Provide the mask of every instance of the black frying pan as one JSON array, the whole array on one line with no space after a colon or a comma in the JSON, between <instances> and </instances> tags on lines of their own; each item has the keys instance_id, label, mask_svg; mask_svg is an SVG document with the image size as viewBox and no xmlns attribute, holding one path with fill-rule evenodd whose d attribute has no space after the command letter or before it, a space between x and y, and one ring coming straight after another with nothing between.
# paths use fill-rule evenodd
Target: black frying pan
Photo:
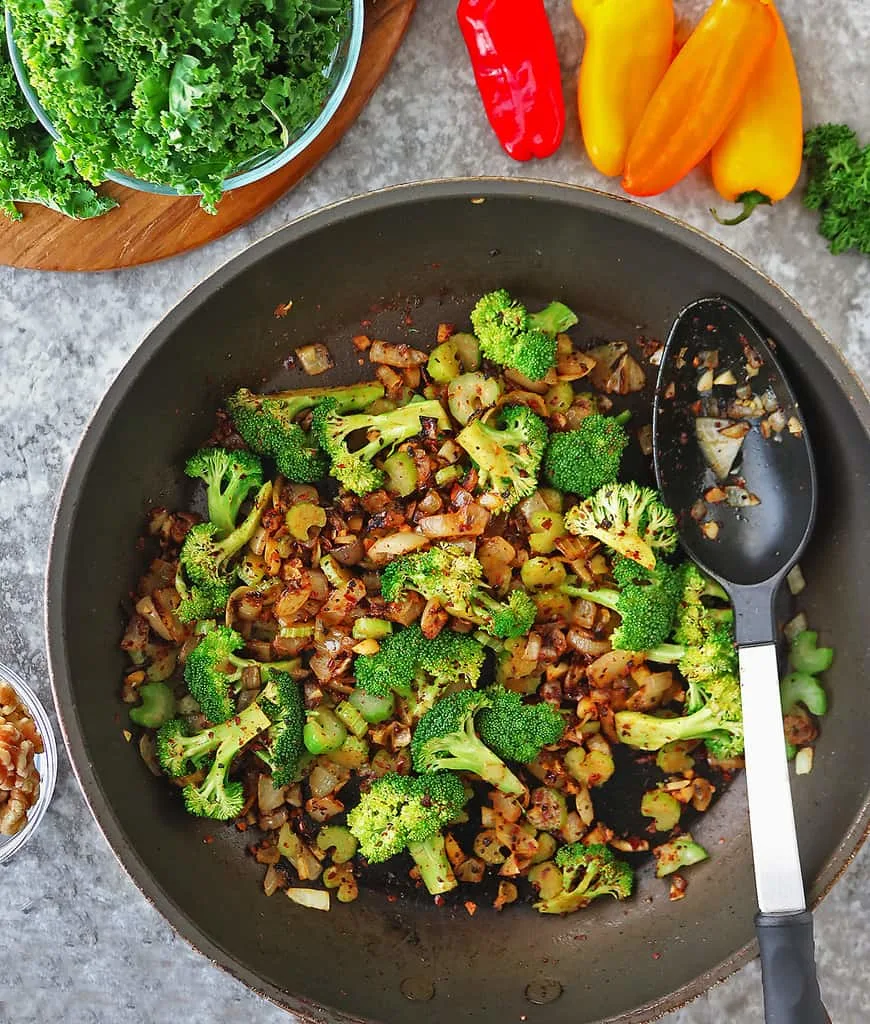
<instances>
[{"instance_id":1,"label":"black frying pan","mask_svg":"<svg viewBox=\"0 0 870 1024\"><path fill-rule=\"evenodd\" d=\"M280 368L294 345L327 339L338 366L318 383L350 382L362 373L348 339L368 320L368 333L428 345L440 320L461 321L478 293L500 284L540 304L558 296L578 310L586 337L663 336L677 311L700 294L724 294L754 315L779 342L778 353L801 401L818 457L821 499L816 535L801 563L810 585L800 604L838 656L828 678L832 695L812 774L794 787L802 858L811 897L819 899L847 864L868 828L870 776L866 753L870 708L864 689L869 667L864 567L870 562L866 517L870 496L870 403L832 346L779 289L714 242L646 208L586 190L531 182L475 180L408 186L339 204L289 226L236 258L187 297L145 341L111 388L82 441L61 499L51 553L47 593L47 630L55 694L73 764L96 818L118 856L144 893L190 942L253 988L310 1021L368 1020L433 1024L447 1020L571 1022L646 1020L698 993L754 956L754 895L743 782L739 778L694 829L712 859L692 869L687 899L669 904L665 885L641 869L637 896L626 905L602 900L578 915L550 921L523 907L497 914L482 905L475 916L407 895L390 904L378 890L322 915L260 892L262 868L243 855L244 840L234 830L192 820L121 736L119 600L141 570L135 544L148 505L184 506L191 492L178 471L184 456L210 432L215 409L229 390L241 384L301 386L305 380ZM284 320L272 312L291 298L294 309Z\"/></svg>"}]
</instances>

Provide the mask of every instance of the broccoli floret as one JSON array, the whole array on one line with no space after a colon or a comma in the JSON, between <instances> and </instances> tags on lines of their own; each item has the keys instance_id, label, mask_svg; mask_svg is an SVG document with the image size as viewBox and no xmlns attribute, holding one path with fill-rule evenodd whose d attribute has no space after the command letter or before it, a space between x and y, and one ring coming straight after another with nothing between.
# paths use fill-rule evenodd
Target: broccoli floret
<instances>
[{"instance_id":1,"label":"broccoli floret","mask_svg":"<svg viewBox=\"0 0 870 1024\"><path fill-rule=\"evenodd\" d=\"M534 906L540 913L559 914L570 913L586 907L591 901L602 896L610 895L619 900L627 899L633 890L634 876L630 865L616 858L609 847L599 844L585 845L579 841L560 848L555 857L556 864L562 869L563 885L562 891L553 898L536 902Z\"/></svg>"},{"instance_id":2,"label":"broccoli floret","mask_svg":"<svg viewBox=\"0 0 870 1024\"><path fill-rule=\"evenodd\" d=\"M227 589L232 582L235 571L229 564L235 555L248 543L255 533L272 494L272 484L268 480L259 490L252 509L238 527L221 540L219 528L212 522L197 524L190 529L181 548L179 563L187 578L196 590L192 596L198 610L201 603L210 601L217 608L220 598L226 603Z\"/></svg>"},{"instance_id":3,"label":"broccoli floret","mask_svg":"<svg viewBox=\"0 0 870 1024\"><path fill-rule=\"evenodd\" d=\"M254 394L247 389L241 389L228 399L227 406L238 432L253 451L273 458L280 472L293 482L314 483L326 474L327 463L314 438L296 422L296 418L326 398L332 399L338 412L360 411L384 394L384 389L379 383L371 382L352 386L279 392L263 395Z\"/></svg>"},{"instance_id":4,"label":"broccoli floret","mask_svg":"<svg viewBox=\"0 0 870 1024\"><path fill-rule=\"evenodd\" d=\"M276 672L286 672L298 668L298 661L263 663L237 656L236 652L244 647L244 638L230 627L220 626L205 635L196 647L191 650L185 663L184 676L191 694L198 702L203 713L211 722L218 723L225 721L234 715L233 684L240 679L244 668L255 666L267 675Z\"/></svg>"},{"instance_id":5,"label":"broccoli floret","mask_svg":"<svg viewBox=\"0 0 870 1024\"><path fill-rule=\"evenodd\" d=\"M172 777L182 777L192 772L200 759L213 752L226 740L238 740L240 748L271 726L271 720L256 700L235 717L221 724L190 735L185 722L178 718L170 720L158 730L156 737L156 751L158 760L165 773Z\"/></svg>"},{"instance_id":6,"label":"broccoli floret","mask_svg":"<svg viewBox=\"0 0 870 1024\"><path fill-rule=\"evenodd\" d=\"M373 783L369 791L361 795L360 803L348 813L348 827L359 841L361 854L372 863L383 862L407 848L419 868L424 884L432 895L452 890L458 884L446 856L441 828L458 818L467 799L465 788L459 778L447 771L431 773L418 778L389 773Z\"/></svg>"},{"instance_id":7,"label":"broccoli floret","mask_svg":"<svg viewBox=\"0 0 870 1024\"><path fill-rule=\"evenodd\" d=\"M677 542L676 519L673 512L664 505L657 491L633 483L621 484L617 483L603 486L585 501L571 508L565 515L565 526L574 535L594 537L615 551L639 563L647 569L654 569L656 562L656 553L669 554L675 549Z\"/></svg>"},{"instance_id":8,"label":"broccoli floret","mask_svg":"<svg viewBox=\"0 0 870 1024\"><path fill-rule=\"evenodd\" d=\"M719 585L702 574L693 563L686 562L677 571L680 587L676 614L675 643L659 643L646 650L648 660L678 665L682 674L689 681L689 691L685 709L690 714L703 706L704 698L697 684L714 677L737 673L737 660L730 608L728 618L720 614L724 609L710 608L704 601L709 598L722 599L724 592Z\"/></svg>"},{"instance_id":9,"label":"broccoli floret","mask_svg":"<svg viewBox=\"0 0 870 1024\"><path fill-rule=\"evenodd\" d=\"M554 365L556 354L556 334L567 330L578 322L577 316L564 304L555 301L536 314L529 314L525 306L513 300L506 290L502 289L484 295L477 303L470 316L484 356L501 365L513 368L532 380L541 380Z\"/></svg>"},{"instance_id":10,"label":"broccoli floret","mask_svg":"<svg viewBox=\"0 0 870 1024\"><path fill-rule=\"evenodd\" d=\"M418 717L439 698L446 687L456 685L467 687L475 686L482 670L485 654L483 647L471 636L444 629L434 639L427 639L417 623L387 636L380 643L380 649L375 655L358 655L353 666L359 688L375 696L386 698L393 692L412 700L412 716Z\"/></svg>"},{"instance_id":11,"label":"broccoli floret","mask_svg":"<svg viewBox=\"0 0 870 1024\"><path fill-rule=\"evenodd\" d=\"M265 748L257 754L271 767L274 786L281 787L295 780L304 753L303 730L306 720L305 706L299 684L286 672L268 669L269 684L260 699L272 723L267 735Z\"/></svg>"},{"instance_id":12,"label":"broccoli floret","mask_svg":"<svg viewBox=\"0 0 870 1024\"><path fill-rule=\"evenodd\" d=\"M561 491L575 493L586 499L602 486L616 482L623 452L630 440L623 424L630 414L611 417L595 413L584 418L576 430L555 433L551 434L543 465L545 480Z\"/></svg>"},{"instance_id":13,"label":"broccoli floret","mask_svg":"<svg viewBox=\"0 0 870 1024\"><path fill-rule=\"evenodd\" d=\"M198 621L211 618L223 612L234 588L233 584L201 586L187 586L179 563L175 581L175 588L181 600L175 612L181 622Z\"/></svg>"},{"instance_id":14,"label":"broccoli floret","mask_svg":"<svg viewBox=\"0 0 870 1024\"><path fill-rule=\"evenodd\" d=\"M587 587L576 581L567 581L559 589L568 596L584 599L616 611L621 617L620 623L612 635L613 646L619 650L644 651L663 643L671 634L681 592L681 577L675 569L660 560L649 573L627 558L621 563L636 566L644 576L632 578L631 570L616 567L613 572L623 577L620 589Z\"/></svg>"},{"instance_id":15,"label":"broccoli floret","mask_svg":"<svg viewBox=\"0 0 870 1024\"><path fill-rule=\"evenodd\" d=\"M415 770L422 773L446 769L472 772L507 794L522 795L526 788L498 757L480 739L475 730L474 717L481 709L492 706L492 699L483 691L465 690L446 696L435 704L421 719L413 735L411 749Z\"/></svg>"},{"instance_id":16,"label":"broccoli floret","mask_svg":"<svg viewBox=\"0 0 870 1024\"><path fill-rule=\"evenodd\" d=\"M483 570L479 561L453 544L428 550L401 557L388 564L381 573L381 593L387 601L395 601L405 589L414 589L428 599L437 600L455 617L478 624L492 635L505 638L525 635L534 623L537 609L531 597L523 590L511 590L506 602L499 602L487 590L482 580Z\"/></svg>"},{"instance_id":17,"label":"broccoli floret","mask_svg":"<svg viewBox=\"0 0 870 1024\"><path fill-rule=\"evenodd\" d=\"M261 487L263 482L262 464L257 456L247 451L231 451L218 447L201 449L188 459L184 469L187 476L200 479L206 484L209 520L217 527L221 535L225 536L234 530L241 505L250 492Z\"/></svg>"},{"instance_id":18,"label":"broccoli floret","mask_svg":"<svg viewBox=\"0 0 870 1024\"><path fill-rule=\"evenodd\" d=\"M372 461L383 450L391 449L423 431L425 420L433 421L438 431L450 430L450 421L441 403L436 400L413 402L392 411L373 415L362 413L342 415L334 399L325 399L316 406L313 417L312 429L321 447L330 459L330 473L347 489L362 495L384 486L386 476ZM350 435L360 431L366 433L367 443L352 452L349 446Z\"/></svg>"},{"instance_id":19,"label":"broccoli floret","mask_svg":"<svg viewBox=\"0 0 870 1024\"><path fill-rule=\"evenodd\" d=\"M565 729L565 718L548 703L526 704L518 693L494 685L484 691L491 701L490 705L481 709L476 717L475 723L480 737L485 744L501 758L522 763L533 762L544 746L556 743L561 739Z\"/></svg>"},{"instance_id":20,"label":"broccoli floret","mask_svg":"<svg viewBox=\"0 0 870 1024\"><path fill-rule=\"evenodd\" d=\"M807 159L808 179L804 202L807 207L820 211L819 232L827 239L831 253L838 254L853 248L870 256L870 145L861 146L855 132L845 124L823 124L810 129L805 136L804 153Z\"/></svg>"},{"instance_id":21,"label":"broccoli floret","mask_svg":"<svg viewBox=\"0 0 870 1024\"><path fill-rule=\"evenodd\" d=\"M459 433L456 440L468 453L478 470L478 488L483 491L494 491L502 500L507 510L537 490L537 473L543 456L548 434L544 421L525 406L506 406L501 410L498 427L477 418Z\"/></svg>"},{"instance_id":22,"label":"broccoli floret","mask_svg":"<svg viewBox=\"0 0 870 1024\"><path fill-rule=\"evenodd\" d=\"M647 750L657 750L668 743L680 740L704 739L711 754L718 757L739 756L743 750L743 729L739 679L735 673L728 672L705 678L694 685L695 701L701 705L690 714L675 718L661 718L637 712L621 711L615 714L616 732L621 742L629 746Z\"/></svg>"}]
</instances>

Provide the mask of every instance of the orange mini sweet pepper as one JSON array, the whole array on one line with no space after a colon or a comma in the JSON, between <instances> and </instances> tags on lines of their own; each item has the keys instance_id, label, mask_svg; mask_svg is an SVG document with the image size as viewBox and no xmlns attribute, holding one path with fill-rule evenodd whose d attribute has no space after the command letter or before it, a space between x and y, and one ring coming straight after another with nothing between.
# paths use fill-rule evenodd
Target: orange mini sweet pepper
<instances>
[{"instance_id":1,"label":"orange mini sweet pepper","mask_svg":"<svg viewBox=\"0 0 870 1024\"><path fill-rule=\"evenodd\" d=\"M604 175L614 176L622 173L629 142L653 93L664 75L672 57L674 30L674 0L573 0L574 11L585 32L586 42L578 79L578 108L584 143L592 164Z\"/></svg>"},{"instance_id":2,"label":"orange mini sweet pepper","mask_svg":"<svg viewBox=\"0 0 870 1024\"><path fill-rule=\"evenodd\" d=\"M745 209L739 215L722 223L735 224L745 220L758 205L778 202L792 191L800 175L803 151L803 122L800 87L795 63L785 28L779 15L771 3L777 23L776 36L772 48L756 71L748 89L728 126L713 148L711 166L714 186L726 201L743 203Z\"/></svg>"},{"instance_id":3,"label":"orange mini sweet pepper","mask_svg":"<svg viewBox=\"0 0 870 1024\"><path fill-rule=\"evenodd\" d=\"M774 42L777 21L769 0L715 0L668 69L650 101L628 148L622 186L628 193L641 196L660 194L679 181L708 154L731 120L756 70Z\"/></svg>"}]
</instances>

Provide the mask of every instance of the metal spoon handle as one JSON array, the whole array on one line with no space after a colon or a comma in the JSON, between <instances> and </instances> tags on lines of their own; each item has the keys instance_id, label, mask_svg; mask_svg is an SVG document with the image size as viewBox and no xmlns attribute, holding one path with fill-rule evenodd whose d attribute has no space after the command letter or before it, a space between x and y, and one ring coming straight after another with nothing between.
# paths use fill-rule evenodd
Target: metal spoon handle
<instances>
[{"instance_id":1,"label":"metal spoon handle","mask_svg":"<svg viewBox=\"0 0 870 1024\"><path fill-rule=\"evenodd\" d=\"M759 914L756 923L761 956L766 1024L825 1024L827 1016L822 1005L816 973L811 913L807 912L798 849L782 721L776 644L765 643L739 648L748 800Z\"/></svg>"},{"instance_id":2,"label":"metal spoon handle","mask_svg":"<svg viewBox=\"0 0 870 1024\"><path fill-rule=\"evenodd\" d=\"M759 909L764 913L798 913L806 907L795 827L782 718L776 645L772 642L738 648L743 712L746 774L752 845Z\"/></svg>"},{"instance_id":3,"label":"metal spoon handle","mask_svg":"<svg viewBox=\"0 0 870 1024\"><path fill-rule=\"evenodd\" d=\"M760 949L765 1017L766 1024L827 1024L829 1019L821 1000L815 965L812 915L808 910L795 914L758 914L755 921Z\"/></svg>"}]
</instances>

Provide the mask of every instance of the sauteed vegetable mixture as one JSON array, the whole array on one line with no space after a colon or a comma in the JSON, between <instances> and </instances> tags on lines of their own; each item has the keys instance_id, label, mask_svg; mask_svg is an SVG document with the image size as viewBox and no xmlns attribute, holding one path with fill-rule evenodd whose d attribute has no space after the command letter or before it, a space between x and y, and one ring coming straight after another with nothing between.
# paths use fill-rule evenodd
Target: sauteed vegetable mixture
<instances>
[{"instance_id":1,"label":"sauteed vegetable mixture","mask_svg":"<svg viewBox=\"0 0 870 1024\"><path fill-rule=\"evenodd\" d=\"M149 517L147 542L158 549L134 596L135 608L121 645L132 661L122 688L146 763L176 785L189 813L252 832L251 855L266 868L264 888L318 909L357 898L360 882L390 886L409 879L440 902L458 899L472 915L483 898L499 908L523 898L548 915L577 911L599 896L629 897L638 855L652 849L674 900L686 895L682 870L708 856L687 829L742 760L742 723L731 610L722 588L676 556L676 518L653 489L623 477L621 457L630 444L649 454L649 429L615 407L621 397L644 387L645 368L623 341L580 350L568 334L578 317L560 302L533 313L502 290L481 297L470 315L472 334L442 323L432 353L359 335L352 343L373 365L371 382L260 395L244 389L229 397L207 446L190 456L185 472L203 487L208 517L156 508ZM787 736L794 747L810 751L826 696L817 678L833 657L805 628L793 639L793 672L783 683ZM617 780L629 774L640 780L630 828L611 819ZM299 353L309 370L328 366L323 350Z\"/></svg>"}]
</instances>

